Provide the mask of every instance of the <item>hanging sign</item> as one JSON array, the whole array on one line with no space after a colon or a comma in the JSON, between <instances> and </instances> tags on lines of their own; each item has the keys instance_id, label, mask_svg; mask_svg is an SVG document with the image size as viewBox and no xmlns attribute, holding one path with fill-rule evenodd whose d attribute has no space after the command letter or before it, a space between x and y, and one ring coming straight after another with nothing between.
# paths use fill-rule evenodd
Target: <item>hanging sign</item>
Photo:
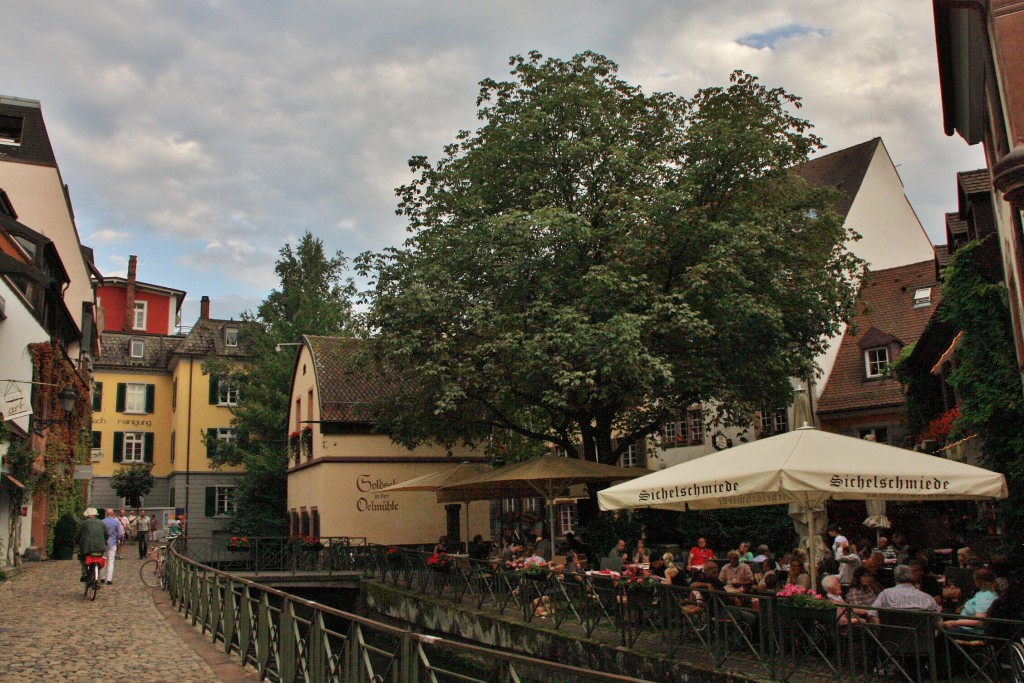
<instances>
[{"instance_id":1,"label":"hanging sign","mask_svg":"<svg viewBox=\"0 0 1024 683\"><path fill-rule=\"evenodd\" d=\"M28 416L32 414L31 404L25 392L20 383L8 381L3 396L3 415L5 420L12 420L23 417Z\"/></svg>"}]
</instances>

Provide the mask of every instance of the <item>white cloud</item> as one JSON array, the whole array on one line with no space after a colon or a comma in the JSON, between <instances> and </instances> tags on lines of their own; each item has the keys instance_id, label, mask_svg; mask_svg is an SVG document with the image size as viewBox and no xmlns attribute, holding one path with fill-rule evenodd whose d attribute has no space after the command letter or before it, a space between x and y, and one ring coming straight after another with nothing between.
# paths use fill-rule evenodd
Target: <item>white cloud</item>
<instances>
[{"instance_id":1,"label":"white cloud","mask_svg":"<svg viewBox=\"0 0 1024 683\"><path fill-rule=\"evenodd\" d=\"M933 238L942 232L942 214L955 205L953 172L983 165L980 151L943 136L930 3L860 2L785 0L757 6L736 0L715 3L613 2L514 3L415 2L326 4L311 12L265 0L245 2L167 3L115 0L94 7L47 0L8 7L0 31L0 58L6 66L3 93L40 99L65 181L70 184L80 230L96 245L100 264L107 246L140 254L147 280L215 295L262 296L274 284L273 263L281 245L308 230L350 255L399 243L406 237L403 220L395 216L394 188L411 179L405 161L416 153L435 158L460 128L476 128L474 101L481 77L505 78L508 56L534 49L563 58L590 48L620 63L622 77L649 90L670 90L687 97L700 87L724 84L731 71L739 67L805 98L803 111L832 150L881 135L897 164L911 200Z\"/></svg>"}]
</instances>

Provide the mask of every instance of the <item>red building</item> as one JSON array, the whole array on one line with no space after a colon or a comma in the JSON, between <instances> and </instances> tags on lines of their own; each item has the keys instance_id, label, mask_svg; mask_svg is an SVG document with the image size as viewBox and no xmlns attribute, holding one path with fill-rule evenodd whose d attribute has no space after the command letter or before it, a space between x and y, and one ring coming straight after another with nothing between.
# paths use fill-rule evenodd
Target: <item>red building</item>
<instances>
[{"instance_id":1,"label":"red building","mask_svg":"<svg viewBox=\"0 0 1024 683\"><path fill-rule=\"evenodd\" d=\"M104 277L96 288L97 304L103 311L103 331L157 334L164 335L173 334L179 325L181 305L186 295L186 291L140 282L136 280L137 257L131 254L126 278L116 277Z\"/></svg>"}]
</instances>

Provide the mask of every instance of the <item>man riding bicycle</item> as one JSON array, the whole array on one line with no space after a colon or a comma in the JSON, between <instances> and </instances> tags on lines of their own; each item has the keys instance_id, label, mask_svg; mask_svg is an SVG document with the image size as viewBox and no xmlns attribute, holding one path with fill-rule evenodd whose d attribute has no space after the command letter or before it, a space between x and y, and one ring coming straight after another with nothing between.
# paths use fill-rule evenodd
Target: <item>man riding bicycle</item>
<instances>
[{"instance_id":1,"label":"man riding bicycle","mask_svg":"<svg viewBox=\"0 0 1024 683\"><path fill-rule=\"evenodd\" d=\"M106 529L104 525L98 518L98 511L91 506L84 511L85 519L79 527L75 536L75 542L79 547L79 558L82 565L82 581L85 581L86 559L90 554L103 554L106 550Z\"/></svg>"}]
</instances>

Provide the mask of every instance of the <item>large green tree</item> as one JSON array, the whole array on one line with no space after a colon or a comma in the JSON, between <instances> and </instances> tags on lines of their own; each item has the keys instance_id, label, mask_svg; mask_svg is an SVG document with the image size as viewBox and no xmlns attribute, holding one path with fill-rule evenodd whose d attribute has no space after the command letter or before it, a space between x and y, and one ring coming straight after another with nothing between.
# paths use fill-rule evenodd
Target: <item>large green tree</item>
<instances>
[{"instance_id":1,"label":"large green tree","mask_svg":"<svg viewBox=\"0 0 1024 683\"><path fill-rule=\"evenodd\" d=\"M355 292L354 284L347 274L347 260L341 252L329 257L321 241L307 231L293 248L289 243L281 249L275 267L279 284L261 303L256 311L243 313L239 341L249 360L244 365L232 366L223 361L206 363L207 371L227 378L239 391L238 406L232 409L237 438L236 447L218 450L214 464L243 464L245 469L235 493L236 511L231 525L235 531L252 535L281 535L287 532L286 500L287 434L291 381L297 347L277 345L297 343L303 334L322 335L352 335L356 326L352 303Z\"/></svg>"},{"instance_id":2,"label":"large green tree","mask_svg":"<svg viewBox=\"0 0 1024 683\"><path fill-rule=\"evenodd\" d=\"M511 59L511 81L483 80L477 103L480 129L460 132L435 164L420 156L409 161L416 179L396 191L412 234L403 247L360 257L360 269L374 280L368 296L370 328L376 332L370 351L394 390L372 408L378 424L403 444L504 441L509 435L562 446L612 463L625 448L657 432L660 425L694 404L717 407L712 419L745 424L758 407L787 405L791 394L789 378L813 373L813 360L851 312L862 264L842 246L850 236L831 207L834 194L805 184L792 170L820 145L808 122L792 115L800 100L780 89L767 89L753 76L736 71L729 86L702 89L691 100L664 93L647 94L616 76L616 64L590 51L565 61L534 54Z\"/></svg>"}]
</instances>

